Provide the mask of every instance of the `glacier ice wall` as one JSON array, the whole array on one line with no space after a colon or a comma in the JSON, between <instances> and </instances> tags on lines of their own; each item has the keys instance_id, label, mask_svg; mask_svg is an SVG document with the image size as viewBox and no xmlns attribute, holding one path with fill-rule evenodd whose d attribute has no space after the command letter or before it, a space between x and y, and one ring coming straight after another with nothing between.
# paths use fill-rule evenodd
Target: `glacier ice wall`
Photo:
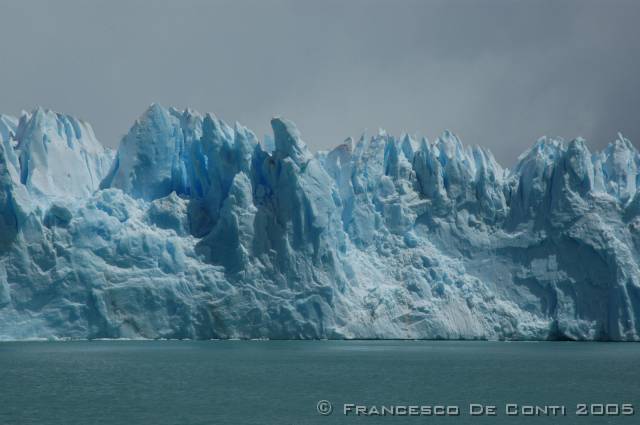
<instances>
[{"instance_id":1,"label":"glacier ice wall","mask_svg":"<svg viewBox=\"0 0 640 425\"><path fill-rule=\"evenodd\" d=\"M512 170L502 168L487 149L465 146L449 131L433 142L404 135L398 139L382 132L370 138L349 139L329 152L310 153L293 123L281 118L272 119L273 134L261 144L252 132L237 123L232 127L212 115L153 105L136 121L115 154L101 146L87 122L39 108L17 119L0 114L0 339L47 338L379 338L639 340L640 310L640 195L640 153L621 135L602 152L590 153L583 140L564 141L544 137L520 157Z\"/></svg>"}]
</instances>

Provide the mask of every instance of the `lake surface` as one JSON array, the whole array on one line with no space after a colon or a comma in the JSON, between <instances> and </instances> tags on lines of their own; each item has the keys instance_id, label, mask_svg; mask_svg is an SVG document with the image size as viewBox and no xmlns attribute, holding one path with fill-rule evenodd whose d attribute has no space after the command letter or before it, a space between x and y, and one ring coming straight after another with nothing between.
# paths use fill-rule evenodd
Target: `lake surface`
<instances>
[{"instance_id":1,"label":"lake surface","mask_svg":"<svg viewBox=\"0 0 640 425\"><path fill-rule=\"evenodd\" d=\"M83 424L224 425L262 424L286 425L329 424L640 424L640 344L544 342L538 343L406 341L88 341L84 342L0 342L0 424ZM356 416L355 406L344 416L344 404L364 406L370 414L384 406L395 406L397 415L412 412L427 413L428 406L443 405L460 408L460 416ZM566 416L507 416L504 410L507 403L522 405L564 405ZM595 403L594 413L600 413L599 404L632 404L635 412L633 416L576 416L576 405L580 403ZM496 406L496 416L470 416L468 406L472 404ZM328 400L332 406L332 414L322 416L317 409L319 400ZM609 406L609 412L614 413L617 407Z\"/></svg>"}]
</instances>

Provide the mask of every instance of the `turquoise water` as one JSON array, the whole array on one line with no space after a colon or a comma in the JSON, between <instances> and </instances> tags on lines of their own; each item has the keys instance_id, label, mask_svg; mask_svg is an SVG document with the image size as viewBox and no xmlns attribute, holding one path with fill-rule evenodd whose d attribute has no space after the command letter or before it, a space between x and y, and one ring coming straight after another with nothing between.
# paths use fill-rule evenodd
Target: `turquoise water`
<instances>
[{"instance_id":1,"label":"turquoise water","mask_svg":"<svg viewBox=\"0 0 640 425\"><path fill-rule=\"evenodd\" d=\"M92 341L88 342L42 342L0 343L0 424L83 424L204 424L271 424L284 425L329 424L624 424L640 424L640 344L578 343L425 342L377 341L220 341L194 342L164 341ZM447 417L419 416L343 416L344 403L371 406L447 405L460 407L460 415ZM634 404L634 416L575 416L577 403ZM508 416L504 414L505 403L549 405L565 405L566 416ZM469 403L496 405L497 417L471 417L468 412ZM325 417L317 412L318 400L328 400L333 406L333 413Z\"/></svg>"}]
</instances>

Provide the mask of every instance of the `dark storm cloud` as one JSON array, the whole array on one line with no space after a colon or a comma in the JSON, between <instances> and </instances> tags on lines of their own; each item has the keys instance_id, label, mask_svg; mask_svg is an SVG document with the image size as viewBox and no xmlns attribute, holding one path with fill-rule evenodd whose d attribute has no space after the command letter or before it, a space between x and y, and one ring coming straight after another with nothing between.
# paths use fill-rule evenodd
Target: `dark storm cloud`
<instances>
[{"instance_id":1,"label":"dark storm cloud","mask_svg":"<svg viewBox=\"0 0 640 425\"><path fill-rule=\"evenodd\" d=\"M585 136L592 148L602 148L620 130L635 143L640 142L639 98L640 52L640 3L631 1L284 1L4 1L0 6L0 111L14 114L39 104L90 120L102 142L115 147L134 119L152 102L211 111L227 121L240 121L261 136L269 131L268 122L272 115L283 115L296 122L309 145L316 150L331 147L349 135L358 136L365 128L372 134L380 126L397 135L404 130L433 138L447 128L459 134L466 143L488 146L504 165L511 165L517 156L541 135Z\"/></svg>"}]
</instances>

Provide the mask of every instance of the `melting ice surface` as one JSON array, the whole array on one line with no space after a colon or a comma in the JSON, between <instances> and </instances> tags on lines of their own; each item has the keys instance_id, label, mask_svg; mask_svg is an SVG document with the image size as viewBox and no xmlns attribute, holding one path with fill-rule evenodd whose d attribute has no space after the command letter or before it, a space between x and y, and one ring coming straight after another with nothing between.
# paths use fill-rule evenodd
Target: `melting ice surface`
<instances>
[{"instance_id":1,"label":"melting ice surface","mask_svg":"<svg viewBox=\"0 0 640 425\"><path fill-rule=\"evenodd\" d=\"M329 152L310 153L293 123L279 118L272 119L273 134L262 145L252 132L238 124L232 127L212 115L152 105L134 124L115 153L101 146L88 123L40 108L17 119L0 114L0 339L57 338L376 338L640 340L640 195L640 154L622 135L601 152L591 153L581 138L569 143L544 137L520 157L513 170L502 169L488 150L465 146L449 131L433 142L379 134L369 139L349 140Z\"/></svg>"}]
</instances>

